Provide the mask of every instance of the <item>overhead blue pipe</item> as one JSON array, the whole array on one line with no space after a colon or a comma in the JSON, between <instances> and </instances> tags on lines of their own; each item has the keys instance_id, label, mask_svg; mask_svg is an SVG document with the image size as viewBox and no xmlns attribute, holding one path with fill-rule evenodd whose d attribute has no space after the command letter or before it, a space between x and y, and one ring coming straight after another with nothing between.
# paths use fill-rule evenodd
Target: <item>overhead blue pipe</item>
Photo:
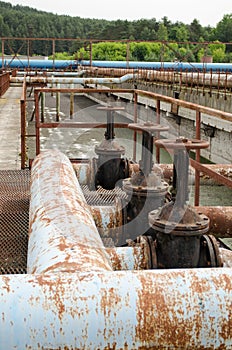
<instances>
[{"instance_id":1,"label":"overhead blue pipe","mask_svg":"<svg viewBox=\"0 0 232 350\"><path fill-rule=\"evenodd\" d=\"M232 71L232 63L207 63L185 62L146 62L132 61L128 62L124 61L95 61L97 60L91 62L93 67L109 68L130 68L137 69L141 68L146 69L171 69L179 71L196 71L200 70L211 71L209 70L216 71ZM79 61L80 65L85 66L90 66L90 60L83 60Z\"/></svg>"},{"instance_id":2,"label":"overhead blue pipe","mask_svg":"<svg viewBox=\"0 0 232 350\"><path fill-rule=\"evenodd\" d=\"M24 69L28 68L33 69L51 69L62 70L69 67L75 69L79 66L89 66L103 68L118 68L147 69L170 69L178 71L209 71L218 72L216 71L225 72L232 72L232 63L213 63L179 62L157 62L121 61L101 61L95 60L91 62L88 60L82 60L78 61L74 60L39 60L37 59L33 60L21 59L4 59L4 68L13 68ZM2 61L0 61L0 68L2 68Z\"/></svg>"},{"instance_id":3,"label":"overhead blue pipe","mask_svg":"<svg viewBox=\"0 0 232 350\"><path fill-rule=\"evenodd\" d=\"M34 60L20 59L16 58L18 59L5 59L4 62L4 66L5 68L9 68L28 69L26 68L35 69L58 69L62 70L66 68L71 67L74 69L77 68L77 61L71 60L54 60L56 61L50 60L40 60L36 59ZM2 62L0 62L0 68L2 68Z\"/></svg>"}]
</instances>

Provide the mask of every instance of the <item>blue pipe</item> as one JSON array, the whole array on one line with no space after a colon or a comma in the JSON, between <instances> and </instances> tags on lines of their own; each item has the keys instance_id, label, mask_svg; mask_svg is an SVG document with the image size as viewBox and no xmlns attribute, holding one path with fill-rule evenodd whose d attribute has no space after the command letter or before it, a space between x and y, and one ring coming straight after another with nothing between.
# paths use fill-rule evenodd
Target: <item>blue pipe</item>
<instances>
[{"instance_id":1,"label":"blue pipe","mask_svg":"<svg viewBox=\"0 0 232 350\"><path fill-rule=\"evenodd\" d=\"M232 72L232 63L203 63L175 62L146 62L132 61L128 62L124 61L103 61L93 60L92 63L92 67L107 68L118 68L145 69L172 69L178 71L209 71ZM23 59L21 60L17 58L13 60L11 59L4 59L4 68L13 68L24 69L28 68L33 69L53 69L62 70L69 67L75 69L79 66L90 66L91 61L87 60L82 60L78 61L72 60L28 60ZM2 62L0 62L0 68L2 68Z\"/></svg>"},{"instance_id":2,"label":"blue pipe","mask_svg":"<svg viewBox=\"0 0 232 350\"><path fill-rule=\"evenodd\" d=\"M132 61L128 62L124 61L92 61L92 67L111 68L130 68L137 69L141 68L146 69L171 69L179 71L196 71L200 70L211 71L209 70L216 71L232 71L232 63L198 63L192 62L194 63L186 62L142 62ZM83 60L78 63L83 66L89 66L91 61L86 60Z\"/></svg>"},{"instance_id":3,"label":"blue pipe","mask_svg":"<svg viewBox=\"0 0 232 350\"><path fill-rule=\"evenodd\" d=\"M5 59L4 62L4 67L7 68L13 68L24 69L28 68L33 69L61 69L61 70L66 68L71 67L74 69L77 68L77 61L69 60L54 60L56 61L50 60L41 60L35 59L37 60L13 59L15 60L9 59ZM0 62L0 68L2 68L2 62Z\"/></svg>"}]
</instances>

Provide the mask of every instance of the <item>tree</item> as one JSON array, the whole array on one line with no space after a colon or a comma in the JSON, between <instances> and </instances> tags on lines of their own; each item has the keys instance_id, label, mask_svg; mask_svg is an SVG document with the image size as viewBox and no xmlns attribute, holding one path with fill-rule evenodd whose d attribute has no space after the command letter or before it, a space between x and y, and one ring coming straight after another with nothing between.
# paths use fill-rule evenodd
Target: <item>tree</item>
<instances>
[{"instance_id":1,"label":"tree","mask_svg":"<svg viewBox=\"0 0 232 350\"><path fill-rule=\"evenodd\" d=\"M167 27L163 24L165 23L160 23L159 26L158 30L157 35L158 40L163 41L167 41L168 39L168 34Z\"/></svg>"},{"instance_id":2,"label":"tree","mask_svg":"<svg viewBox=\"0 0 232 350\"><path fill-rule=\"evenodd\" d=\"M203 36L203 32L202 27L197 19L194 19L189 26L189 40L193 42L198 42L200 37Z\"/></svg>"},{"instance_id":3,"label":"tree","mask_svg":"<svg viewBox=\"0 0 232 350\"><path fill-rule=\"evenodd\" d=\"M217 24L215 32L216 32L216 36L219 41L226 42L231 42L232 38L232 14L227 14L229 15L224 15L223 19ZM232 52L232 48L231 45L227 47L228 52Z\"/></svg>"}]
</instances>

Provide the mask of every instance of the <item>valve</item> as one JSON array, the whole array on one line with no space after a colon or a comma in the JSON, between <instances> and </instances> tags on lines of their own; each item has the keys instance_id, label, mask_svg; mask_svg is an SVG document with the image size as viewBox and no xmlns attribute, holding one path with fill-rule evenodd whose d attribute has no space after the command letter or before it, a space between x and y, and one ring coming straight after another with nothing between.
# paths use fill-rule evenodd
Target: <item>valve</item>
<instances>
[{"instance_id":1,"label":"valve","mask_svg":"<svg viewBox=\"0 0 232 350\"><path fill-rule=\"evenodd\" d=\"M116 183L120 180L125 178L129 176L129 161L121 156L125 154L125 148L121 146L117 143L115 139L114 126L114 112L120 110L124 110L124 107L115 107L107 106L105 107L98 107L98 110L102 110L107 112L107 125L105 133L105 138L100 145L95 147L95 151L98 156L96 163L95 188L99 186L105 189L110 190L114 188Z\"/></svg>"},{"instance_id":2,"label":"valve","mask_svg":"<svg viewBox=\"0 0 232 350\"><path fill-rule=\"evenodd\" d=\"M162 172L160 168L153 164L153 148L155 133L169 130L169 127L158 124L150 123L139 124L134 123L127 126L131 129L142 132L142 150L141 159L139 163L139 171L137 172L130 178L123 180L123 189L127 195L128 201L125 206L125 214L124 219L126 232L132 238L145 233L150 228L148 220L148 214L152 208L156 208L164 204L166 194L168 189L168 185L162 178Z\"/></svg>"},{"instance_id":3,"label":"valve","mask_svg":"<svg viewBox=\"0 0 232 350\"><path fill-rule=\"evenodd\" d=\"M153 210L149 214L149 221L150 225L153 229L156 242L157 258L157 264L158 268L182 268L207 267L212 265L209 261L216 261L213 266L220 266L220 260L219 256L212 257L213 251L215 255L217 251L216 246L214 250L212 249L212 245L216 244L215 241L205 238L209 228L209 221L208 217L199 212L193 207L188 204L188 182L189 160L189 151L209 147L209 142L198 140L190 140L186 138L179 138L175 140L165 139L167 140L157 140L155 143L157 147L162 147L168 149L174 150L173 177L173 183L172 200L161 208ZM210 243L211 247L207 250L205 246ZM210 251L211 255L210 260L208 256Z\"/></svg>"}]
</instances>

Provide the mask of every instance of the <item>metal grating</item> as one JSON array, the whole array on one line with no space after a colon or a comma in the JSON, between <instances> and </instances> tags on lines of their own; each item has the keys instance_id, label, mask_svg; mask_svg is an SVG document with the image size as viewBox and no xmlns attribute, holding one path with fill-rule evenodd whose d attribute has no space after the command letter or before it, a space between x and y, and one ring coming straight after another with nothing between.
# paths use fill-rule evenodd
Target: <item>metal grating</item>
<instances>
[{"instance_id":1,"label":"metal grating","mask_svg":"<svg viewBox=\"0 0 232 350\"><path fill-rule=\"evenodd\" d=\"M29 200L30 178L30 170L2 170L0 173L0 274L13 274L26 273L28 237L29 213Z\"/></svg>"},{"instance_id":2,"label":"metal grating","mask_svg":"<svg viewBox=\"0 0 232 350\"><path fill-rule=\"evenodd\" d=\"M30 188L30 170L26 169L27 170L4 170L0 171L0 274L22 274L26 273L27 265L28 232L29 224L29 210ZM125 193L120 188L116 188L110 191L99 188L96 192L95 190L91 191L87 186L82 186L82 189L87 202L90 205L101 206L114 205L116 197L121 199L125 197ZM105 242L107 246L111 246L113 242Z\"/></svg>"},{"instance_id":3,"label":"metal grating","mask_svg":"<svg viewBox=\"0 0 232 350\"><path fill-rule=\"evenodd\" d=\"M97 206L101 206L114 205L115 203L115 198L119 198L121 199L126 198L126 194L123 190L118 187L117 187L112 190L106 190L100 187L96 190L90 191L87 185L83 185L82 188L83 193L88 204L88 205Z\"/></svg>"}]
</instances>

